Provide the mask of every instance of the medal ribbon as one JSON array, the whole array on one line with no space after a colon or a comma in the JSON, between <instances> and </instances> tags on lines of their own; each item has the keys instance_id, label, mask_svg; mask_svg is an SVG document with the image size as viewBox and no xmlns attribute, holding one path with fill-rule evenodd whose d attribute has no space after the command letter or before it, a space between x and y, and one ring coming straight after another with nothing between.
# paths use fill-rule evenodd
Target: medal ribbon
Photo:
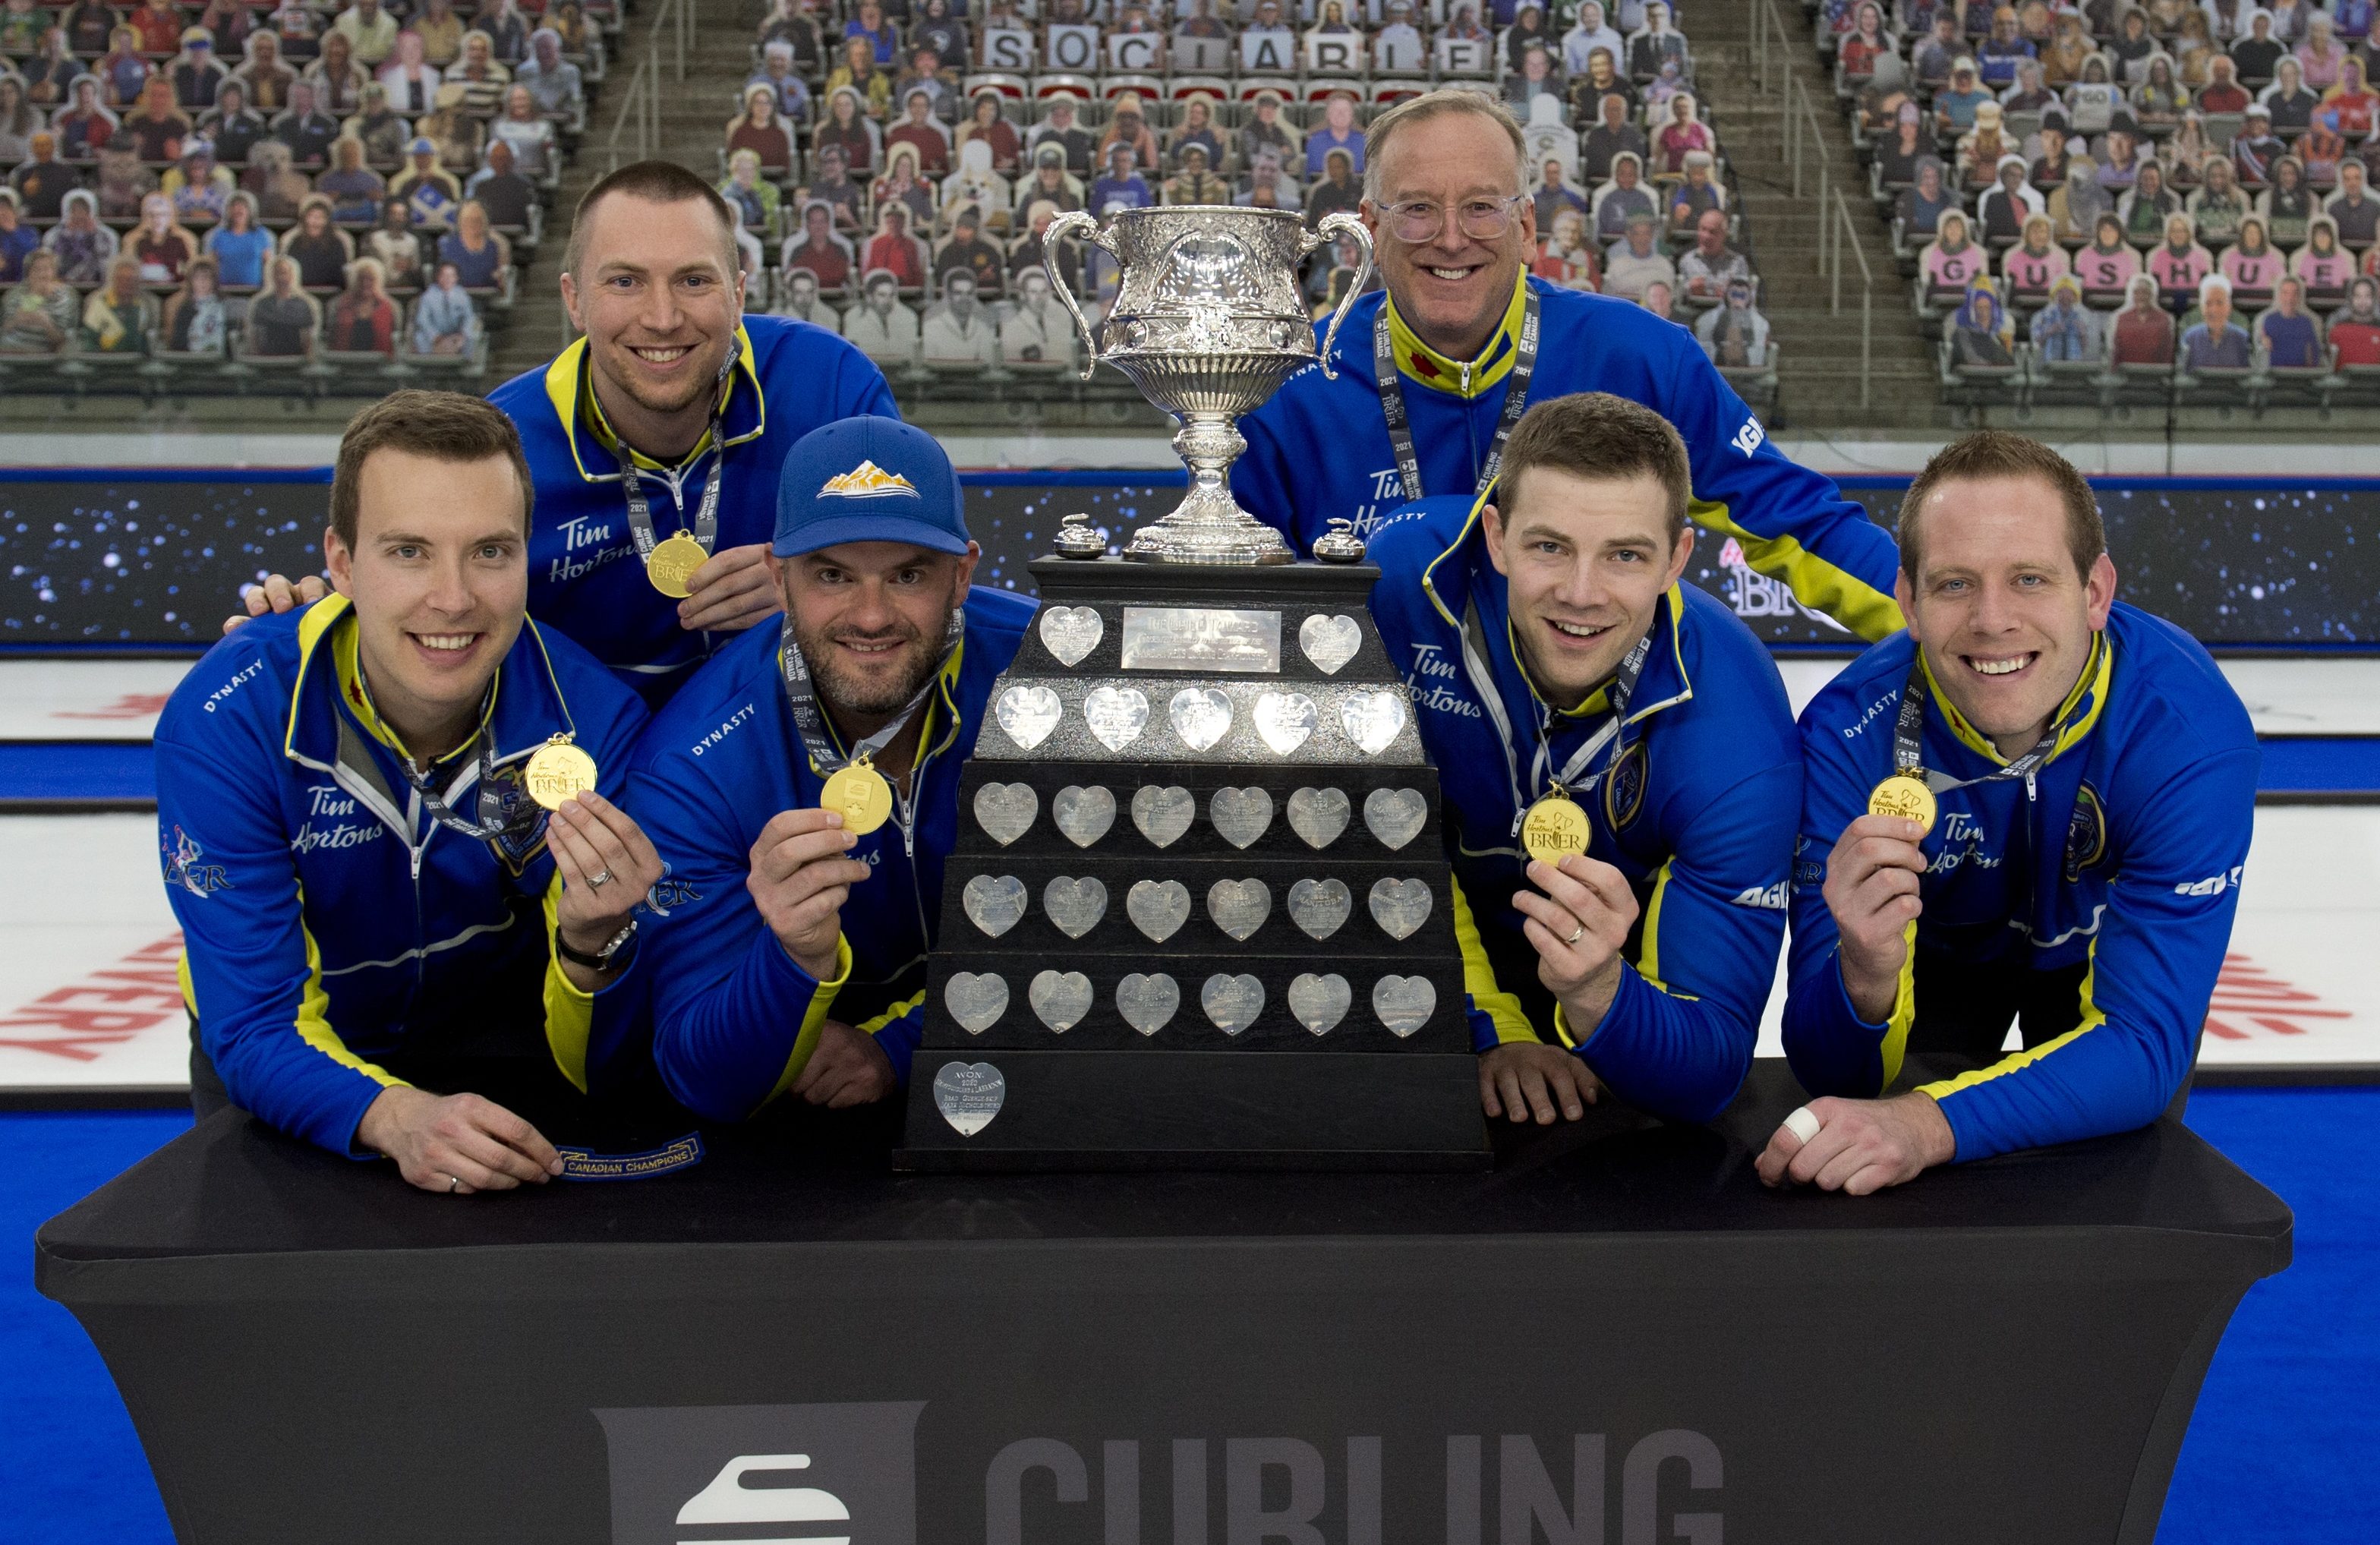
<instances>
[{"instance_id":1,"label":"medal ribbon","mask_svg":"<svg viewBox=\"0 0 2380 1545\"><path fill-rule=\"evenodd\" d=\"M1600 751L1618 738L1627 715L1628 705L1649 657L1653 629L1648 628L1624 656L1605 691L1610 712L1608 721L1571 755L1558 773L1552 773L1548 731L1553 714L1549 708L1540 711L1537 726L1538 746L1531 764L1530 787L1546 783L1551 795L1589 794L1611 766L1616 766L1624 748L1615 745L1604 769L1580 783L1580 776ZM1484 668L1488 656L1484 625L1475 604L1466 609L1465 627L1469 646L1464 652L1465 668L1484 703L1501 702L1499 687ZM1517 838L1534 799L1516 807L1512 831Z\"/></svg>"},{"instance_id":2,"label":"medal ribbon","mask_svg":"<svg viewBox=\"0 0 2380 1545\"><path fill-rule=\"evenodd\" d=\"M712 458L690 528L691 537L708 554L715 550L718 529L717 513L722 491L725 448L722 432L725 383L734 363L733 356L719 375L720 394L715 399L707 432ZM613 444L620 465L629 527L640 561L649 561L657 543L655 527L633 451L615 433Z\"/></svg>"},{"instance_id":3,"label":"medal ribbon","mask_svg":"<svg viewBox=\"0 0 2380 1545\"><path fill-rule=\"evenodd\" d=\"M811 763L820 773L830 774L863 759L868 759L899 736L929 696L964 633L964 609L953 607L946 634L946 648L933 673L904 709L892 720L854 746L847 756L838 752L818 700L812 676L787 619L780 650L780 664L789 710Z\"/></svg>"},{"instance_id":4,"label":"medal ribbon","mask_svg":"<svg viewBox=\"0 0 2380 1545\"><path fill-rule=\"evenodd\" d=\"M1390 302L1384 300L1376 317L1374 332L1375 366L1383 413L1405 500L1417 500L1425 494L1390 335ZM1504 444L1525 410L1527 392L1537 351L1539 332L1539 297L1524 280L1524 303L1522 325L1515 342L1514 364L1507 382L1504 406L1487 456L1473 491L1475 497L1487 492L1497 480Z\"/></svg>"},{"instance_id":5,"label":"medal ribbon","mask_svg":"<svg viewBox=\"0 0 2380 1545\"><path fill-rule=\"evenodd\" d=\"M454 809L443 796L432 789L428 773L416 769L412 756L400 749L397 758L402 773L434 822L472 840L495 840L527 828L544 813L531 802L527 809L537 813L525 821L517 809L508 819L503 791L495 787L493 740L483 723L465 748L478 747L475 805L480 820L473 821ZM385 725L372 699L358 660L356 675L358 687L377 719Z\"/></svg>"},{"instance_id":6,"label":"medal ribbon","mask_svg":"<svg viewBox=\"0 0 2380 1545\"><path fill-rule=\"evenodd\" d=\"M2051 756L2065 727L2062 716L2053 717L2041 739L2022 755L1992 772L1977 778L1960 780L1939 771L1929 771L1923 765L1922 736L1927 681L1921 650L1914 652L1894 729L1895 774L1916 779L1936 794L1998 780L2028 777ZM2094 654L2083 674L2086 678L2097 665L2096 649L2103 646L2095 642Z\"/></svg>"}]
</instances>

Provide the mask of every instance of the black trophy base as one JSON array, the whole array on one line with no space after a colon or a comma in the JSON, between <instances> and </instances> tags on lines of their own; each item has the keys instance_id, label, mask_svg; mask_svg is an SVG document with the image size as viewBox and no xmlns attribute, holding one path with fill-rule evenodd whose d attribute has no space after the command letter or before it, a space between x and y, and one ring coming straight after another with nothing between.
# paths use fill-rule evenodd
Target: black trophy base
<instances>
[{"instance_id":1,"label":"black trophy base","mask_svg":"<svg viewBox=\"0 0 2380 1545\"><path fill-rule=\"evenodd\" d=\"M1492 1168L1492 1155L1479 1102L1476 1059L1467 1052L1380 1055L1241 1052L1177 1052L1160 1056L1093 1051L958 1052L920 1050L912 1067L904 1145L893 1153L895 1170L913 1173L1181 1170L1427 1172L1477 1172ZM953 1126L936 1101L936 1076L946 1064L974 1063L995 1065L1005 1083L997 1113L969 1137Z\"/></svg>"}]
</instances>

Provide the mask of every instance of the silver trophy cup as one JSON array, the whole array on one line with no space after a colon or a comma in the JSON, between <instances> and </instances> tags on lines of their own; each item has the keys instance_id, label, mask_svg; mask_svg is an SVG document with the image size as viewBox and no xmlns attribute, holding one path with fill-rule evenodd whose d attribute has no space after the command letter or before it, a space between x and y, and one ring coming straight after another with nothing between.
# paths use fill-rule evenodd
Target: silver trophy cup
<instances>
[{"instance_id":1,"label":"silver trophy cup","mask_svg":"<svg viewBox=\"0 0 2380 1545\"><path fill-rule=\"evenodd\" d=\"M1044 233L1045 252L1072 234L1096 244L1116 260L1121 273L1119 292L1097 335L1066 285L1056 287L1087 343L1086 380L1102 361L1121 370L1150 402L1181 420L1172 444L1191 471L1190 493L1173 511L1135 533L1123 556L1139 561L1240 566L1289 563L1294 557L1280 532L1257 521L1236 503L1229 488L1229 466L1246 447L1234 420L1263 404L1284 381L1317 359L1310 321L1297 285L1297 265L1310 252L1344 232L1356 237L1363 263L1332 315L1321 350L1321 370L1335 380L1329 356L1340 326L1372 273L1372 246L1367 229L1353 213L1333 213L1309 233L1295 212L1195 205L1118 211L1104 229L1081 211L1059 214Z\"/></svg>"}]
</instances>

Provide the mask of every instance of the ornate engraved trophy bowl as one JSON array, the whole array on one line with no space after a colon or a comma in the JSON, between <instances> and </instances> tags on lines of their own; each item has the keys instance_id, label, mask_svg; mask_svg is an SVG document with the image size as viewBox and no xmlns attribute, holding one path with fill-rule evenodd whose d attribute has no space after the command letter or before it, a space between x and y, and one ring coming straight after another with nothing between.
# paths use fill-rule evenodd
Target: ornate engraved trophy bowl
<instances>
[{"instance_id":1,"label":"ornate engraved trophy bowl","mask_svg":"<svg viewBox=\"0 0 2380 1545\"><path fill-rule=\"evenodd\" d=\"M1172 444L1191 471L1191 490L1175 510L1136 533L1123 555L1137 561L1237 565L1288 563L1293 556L1282 537L1239 507L1229 489L1229 466L1245 447L1234 420L1265 402L1281 384L1318 358L1296 267L1307 254L1343 233L1354 234L1363 251L1362 266L1333 314L1319 355L1325 374L1339 326L1372 272L1369 231L1350 213L1332 213L1309 233L1294 212L1201 205L1119 211L1103 228L1080 211L1060 214L1044 234L1045 249L1072 235L1090 241L1115 257L1121 274L1117 297L1096 334L1065 286L1057 292L1074 316L1088 353L1085 380L1104 361L1122 371L1148 401L1182 421Z\"/></svg>"}]
</instances>

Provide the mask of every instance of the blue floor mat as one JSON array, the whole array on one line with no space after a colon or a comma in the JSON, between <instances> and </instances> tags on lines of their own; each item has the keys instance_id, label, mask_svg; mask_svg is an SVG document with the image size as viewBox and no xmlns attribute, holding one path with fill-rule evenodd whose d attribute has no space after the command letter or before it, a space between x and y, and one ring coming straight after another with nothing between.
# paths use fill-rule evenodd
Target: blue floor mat
<instances>
[{"instance_id":1,"label":"blue floor mat","mask_svg":"<svg viewBox=\"0 0 2380 1545\"><path fill-rule=\"evenodd\" d=\"M2380 1490L2368 1483L2374 1435L2380 1432L2380 1186L2362 1147L2380 1124L2380 1089L2221 1089L2193 1094L2190 1124L2281 1195L2296 1211L2296 1261L2289 1271L2252 1289L2236 1315L2207 1378L2170 1492L2157 1545L2365 1545L2380 1537ZM131 1426L103 1364L73 1318L32 1291L30 1239L36 1226L188 1125L186 1113L0 1113L0 1239L15 1243L0 1252L0 1541L107 1540L112 1545L172 1545L164 1513Z\"/></svg>"}]
</instances>

